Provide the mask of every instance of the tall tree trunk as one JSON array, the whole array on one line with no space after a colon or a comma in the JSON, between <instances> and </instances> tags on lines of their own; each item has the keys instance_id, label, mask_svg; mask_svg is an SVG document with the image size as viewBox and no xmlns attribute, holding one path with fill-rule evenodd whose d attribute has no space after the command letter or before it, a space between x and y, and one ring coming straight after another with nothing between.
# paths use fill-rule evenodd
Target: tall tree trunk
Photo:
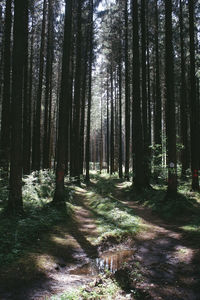
<instances>
[{"instance_id":1,"label":"tall tree trunk","mask_svg":"<svg viewBox=\"0 0 200 300\"><path fill-rule=\"evenodd\" d=\"M3 80L3 92L2 111L1 124L0 159L0 163L7 175L8 176L9 159L10 145L10 125L11 121L10 116L10 110L11 84L10 80L11 66L11 32L12 20L11 5L12 1L8 0L6 3L5 19L5 23L4 38L5 36L4 45L4 57Z\"/></svg>"},{"instance_id":2,"label":"tall tree trunk","mask_svg":"<svg viewBox=\"0 0 200 300\"><path fill-rule=\"evenodd\" d=\"M122 81L121 66L122 68L121 62L121 58L120 56L120 60L118 70L119 74L118 78L119 84L119 136L119 156L118 160L119 168L119 178L122 178L123 174L122 167ZM120 55L121 56L121 52Z\"/></svg>"},{"instance_id":3,"label":"tall tree trunk","mask_svg":"<svg viewBox=\"0 0 200 300\"><path fill-rule=\"evenodd\" d=\"M88 84L89 88L88 95L88 102L87 119L87 123L86 142L86 166L86 182L89 183L90 179L89 175L89 171L90 153L90 126L91 112L92 84L92 68L93 50L93 0L90 0L89 5L90 3L90 34L89 61L89 80Z\"/></svg>"},{"instance_id":4,"label":"tall tree trunk","mask_svg":"<svg viewBox=\"0 0 200 300\"><path fill-rule=\"evenodd\" d=\"M26 26L27 26L25 18L27 14L27 0L14 0L14 20L13 35L14 39L13 44L13 50L12 83L12 97L11 118L12 122L11 137L11 158L10 173L9 192L8 209L10 213L14 215L22 212L23 208L22 195L22 114L23 92L23 78L24 56L25 47L26 31Z\"/></svg>"},{"instance_id":5,"label":"tall tree trunk","mask_svg":"<svg viewBox=\"0 0 200 300\"><path fill-rule=\"evenodd\" d=\"M72 134L73 152L73 166L74 166L72 175L76 178L78 184L79 183L80 183L80 133L80 112L81 100L80 102L81 96L81 55L82 35L82 31L81 33L82 27L82 2L83 1L79 0L77 2L78 7L77 8L77 28L76 49L76 62L75 73L74 94L74 100L73 121L73 130Z\"/></svg>"},{"instance_id":6,"label":"tall tree trunk","mask_svg":"<svg viewBox=\"0 0 200 300\"><path fill-rule=\"evenodd\" d=\"M159 44L158 35L159 37L158 30L159 30L158 21L159 16L158 13L158 0L155 0L155 65L156 69L155 74L155 103L155 125L154 129L155 129L154 137L155 149L155 154L154 152L155 158L154 163L156 168L154 174L156 180L159 174L158 169L161 165L162 161L161 152L162 154L162 126L161 121L162 117L161 112L161 90L160 81L159 50Z\"/></svg>"},{"instance_id":7,"label":"tall tree trunk","mask_svg":"<svg viewBox=\"0 0 200 300\"><path fill-rule=\"evenodd\" d=\"M85 111L86 93L87 84L88 66L88 57L89 39L89 33L87 29L86 31L86 46L84 56L84 63L83 74L82 85L81 100L82 98L81 107L81 116L80 135L80 174L83 174L84 156L84 144L85 126Z\"/></svg>"},{"instance_id":8,"label":"tall tree trunk","mask_svg":"<svg viewBox=\"0 0 200 300\"><path fill-rule=\"evenodd\" d=\"M189 24L190 46L190 97L191 115L190 119L191 141L191 160L192 182L192 189L195 190L199 190L198 168L199 164L199 141L198 120L198 100L196 96L196 87L195 66L195 50L194 29L194 0L190 0L189 3Z\"/></svg>"},{"instance_id":9,"label":"tall tree trunk","mask_svg":"<svg viewBox=\"0 0 200 300\"><path fill-rule=\"evenodd\" d=\"M111 116L110 139L110 175L112 175L114 171L114 109L113 88L113 68L111 64L110 72L111 88Z\"/></svg>"},{"instance_id":10,"label":"tall tree trunk","mask_svg":"<svg viewBox=\"0 0 200 300\"><path fill-rule=\"evenodd\" d=\"M107 113L106 111L107 117L106 125L107 127L107 136L106 134L107 142L107 160L106 158L107 164L107 172L109 175L110 163L110 148L109 139L110 141L109 136L110 132L109 127L109 85L108 80L109 80L107 76L107 103L106 101L107 107ZM108 73L107 74L108 76Z\"/></svg>"},{"instance_id":11,"label":"tall tree trunk","mask_svg":"<svg viewBox=\"0 0 200 300\"><path fill-rule=\"evenodd\" d=\"M179 19L180 25L180 36L181 56L181 90L180 94L181 98L180 105L181 113L180 118L181 116L181 143L182 141L183 148L181 152L181 158L182 168L181 173L182 177L186 177L186 171L188 167L189 164L188 159L188 130L187 109L187 94L186 79L185 72L186 74L185 61L184 41L183 28L183 15L182 4L182 0L180 0L180 15Z\"/></svg>"},{"instance_id":12,"label":"tall tree trunk","mask_svg":"<svg viewBox=\"0 0 200 300\"><path fill-rule=\"evenodd\" d=\"M63 44L62 72L61 79L61 88L59 102L59 112L58 131L57 152L56 178L56 185L54 197L53 202L60 202L65 200L64 184L65 164L66 152L65 154L66 148L66 130L69 118L69 110L70 102L68 90L69 84L69 74L70 58L71 40L72 18L72 0L66 0L65 17L64 39Z\"/></svg>"},{"instance_id":13,"label":"tall tree trunk","mask_svg":"<svg viewBox=\"0 0 200 300\"><path fill-rule=\"evenodd\" d=\"M27 15L25 16L26 28L26 33L25 31L26 36L26 40L24 58L24 80L23 101L23 174L27 174L26 175L30 173L30 150L31 126L31 122L30 118L31 116L30 112L29 93L28 86L29 82L28 81L28 76L30 75L31 76L33 74L29 74L29 72L28 64L29 60L28 47L29 49L28 40L29 36L28 27L29 22L28 7L26 11Z\"/></svg>"},{"instance_id":14,"label":"tall tree trunk","mask_svg":"<svg viewBox=\"0 0 200 300\"><path fill-rule=\"evenodd\" d=\"M173 55L172 32L172 0L165 0L165 73L166 95L166 127L167 147L168 179L168 183L167 196L172 197L176 196L177 190L177 167L176 162L177 164L176 151L176 137L175 114L175 108L174 85L174 62Z\"/></svg>"},{"instance_id":15,"label":"tall tree trunk","mask_svg":"<svg viewBox=\"0 0 200 300\"><path fill-rule=\"evenodd\" d=\"M49 162L50 158L49 154L50 150L50 141L48 137L48 131L50 130L49 125L49 120L50 100L51 93L50 86L52 74L53 54L53 23L52 0L48 0L48 29L47 44L47 48L46 53L47 51L46 72L46 82L45 99L45 103L44 124L44 128L43 149L43 168L46 169L49 167Z\"/></svg>"},{"instance_id":16,"label":"tall tree trunk","mask_svg":"<svg viewBox=\"0 0 200 300\"><path fill-rule=\"evenodd\" d=\"M41 156L41 108L42 94L44 63L44 56L45 40L46 10L46 0L44 0L43 5L43 14L42 27L41 36L40 53L39 74L39 79L37 95L36 104L36 110L34 119L33 134L32 155L32 169L35 170L40 170Z\"/></svg>"},{"instance_id":17,"label":"tall tree trunk","mask_svg":"<svg viewBox=\"0 0 200 300\"><path fill-rule=\"evenodd\" d=\"M124 12L125 22L125 177L128 181L129 179L129 169L130 151L130 96L129 77L129 69L128 46L128 0L125 0L125 8Z\"/></svg>"},{"instance_id":18,"label":"tall tree trunk","mask_svg":"<svg viewBox=\"0 0 200 300\"><path fill-rule=\"evenodd\" d=\"M144 150L144 169L145 173L146 183L149 184L149 175L148 156L149 152L148 151L148 136L147 115L147 85L146 56L146 0L141 0L141 35L142 35L141 39L142 55L141 60L142 58L142 120L143 130Z\"/></svg>"},{"instance_id":19,"label":"tall tree trunk","mask_svg":"<svg viewBox=\"0 0 200 300\"><path fill-rule=\"evenodd\" d=\"M133 147L134 151L133 156L133 160L135 165L133 166L135 173L135 179L133 175L133 183L136 189L141 189L146 186L146 182L144 168L144 151L143 134L142 127L141 110L140 87L140 73L139 50L139 38L138 29L139 31L138 24L138 0L132 0L133 26L133 74L132 78L133 86L133 105L132 109L133 113Z\"/></svg>"}]
</instances>

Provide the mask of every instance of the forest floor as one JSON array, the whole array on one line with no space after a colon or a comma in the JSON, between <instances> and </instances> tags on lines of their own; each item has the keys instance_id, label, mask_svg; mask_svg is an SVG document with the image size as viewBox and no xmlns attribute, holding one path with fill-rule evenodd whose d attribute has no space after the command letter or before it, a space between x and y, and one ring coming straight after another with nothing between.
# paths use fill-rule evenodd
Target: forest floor
<instances>
[{"instance_id":1,"label":"forest floor","mask_svg":"<svg viewBox=\"0 0 200 300\"><path fill-rule=\"evenodd\" d=\"M148 201L148 197L155 195L156 190L147 191L145 195L140 196L130 190L130 183L121 181L115 178L109 180L104 176L98 176L93 178L88 188L83 183L80 187L70 186L72 192L71 203L74 212L71 217L66 216L66 220L56 225L49 231L41 234L38 239L25 254L14 262L2 268L0 274L0 299L25 300L64 299L139 299L200 300L200 235L198 219L199 208L200 204L196 201L195 210L191 214L183 214L177 210L170 220L162 219L154 211L157 204ZM158 199L162 195L158 190L157 197L162 213L162 207L166 204Z\"/></svg>"}]
</instances>

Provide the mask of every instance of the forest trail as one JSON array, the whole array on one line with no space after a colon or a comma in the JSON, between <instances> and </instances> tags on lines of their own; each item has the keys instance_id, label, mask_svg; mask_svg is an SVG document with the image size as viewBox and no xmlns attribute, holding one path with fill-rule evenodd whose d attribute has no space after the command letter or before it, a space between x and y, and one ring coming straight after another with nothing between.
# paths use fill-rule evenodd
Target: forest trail
<instances>
[{"instance_id":1,"label":"forest trail","mask_svg":"<svg viewBox=\"0 0 200 300\"><path fill-rule=\"evenodd\" d=\"M200 255L199 246L194 240L187 236L178 224L166 223L152 212L149 208L136 203L130 194L126 194L124 189L125 183L118 180L113 179L109 197L114 197L116 201L133 210L134 214L140 218L141 230L134 236L124 240L119 244L113 239L105 239L100 244L97 242L100 235L97 215L90 204L90 199L94 197L105 197L106 183L97 189L98 182L93 180L90 188L82 187L74 187L74 191L72 203L74 207L74 216L64 224L55 226L49 234L44 236L32 250L28 258L24 258L15 266L11 268L12 274L7 270L0 278L0 296L1 300L11 299L15 300L43 300L54 295L58 295L64 292L96 281L98 277L98 268L94 264L97 257L108 250L115 251L120 248L130 249L134 252L129 259L128 264L121 262L121 267L113 276L121 288L121 292L117 299L194 300L200 300ZM94 298L98 299L107 299L109 298Z\"/></svg>"}]
</instances>

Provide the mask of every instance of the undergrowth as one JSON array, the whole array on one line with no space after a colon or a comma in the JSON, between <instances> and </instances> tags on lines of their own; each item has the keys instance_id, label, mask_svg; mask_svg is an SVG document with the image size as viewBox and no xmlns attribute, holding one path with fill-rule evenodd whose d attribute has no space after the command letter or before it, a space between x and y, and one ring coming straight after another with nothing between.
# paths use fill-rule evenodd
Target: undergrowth
<instances>
[{"instance_id":1,"label":"undergrowth","mask_svg":"<svg viewBox=\"0 0 200 300\"><path fill-rule=\"evenodd\" d=\"M3 215L1 216L0 223L0 264L1 266L5 264L10 263L20 256L32 245L39 240L41 234L50 230L52 226L66 219L66 215L71 214L71 205L65 203L61 206L55 207L50 204L54 190L54 175L52 171L43 170L45 171L35 172L24 178L23 195L23 201L25 216L9 218ZM6 206L6 199L2 200L1 207ZM68 192L66 190L66 198Z\"/></svg>"}]
</instances>

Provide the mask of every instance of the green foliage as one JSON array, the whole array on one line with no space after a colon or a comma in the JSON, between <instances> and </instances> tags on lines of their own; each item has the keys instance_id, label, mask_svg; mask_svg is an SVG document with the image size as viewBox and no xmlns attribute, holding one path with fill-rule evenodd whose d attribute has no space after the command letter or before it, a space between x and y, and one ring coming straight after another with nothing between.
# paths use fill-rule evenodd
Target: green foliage
<instances>
[{"instance_id":1,"label":"green foliage","mask_svg":"<svg viewBox=\"0 0 200 300\"><path fill-rule=\"evenodd\" d=\"M23 197L25 216L22 218L10 218L3 216L0 221L0 265L10 263L23 254L23 252L40 239L41 234L48 231L53 225L66 219L66 214L70 215L71 208L70 204L65 206L65 204L61 207L55 207L49 204L52 199L54 188L54 176L52 172L45 170L46 171L34 172L24 178Z\"/></svg>"},{"instance_id":2,"label":"green foliage","mask_svg":"<svg viewBox=\"0 0 200 300\"><path fill-rule=\"evenodd\" d=\"M79 289L69 291L59 296L55 296L50 298L50 300L78 300L83 299L81 300L94 299L98 300L105 299L116 299L122 295L120 295L121 291L121 290L116 280L112 279L107 275L101 275L103 276L99 276L99 280L91 283L87 287L83 287Z\"/></svg>"},{"instance_id":3,"label":"green foliage","mask_svg":"<svg viewBox=\"0 0 200 300\"><path fill-rule=\"evenodd\" d=\"M99 239L106 236L110 236L121 237L126 234L135 234L139 229L139 218L135 216L134 211L123 204L119 199L112 195L114 191L116 182L120 181L116 180L115 176L109 177L106 175L100 175L96 174L93 178L97 179L93 188L94 192L91 192L88 194L89 204L93 212L96 216L96 221L100 234Z\"/></svg>"}]
</instances>

